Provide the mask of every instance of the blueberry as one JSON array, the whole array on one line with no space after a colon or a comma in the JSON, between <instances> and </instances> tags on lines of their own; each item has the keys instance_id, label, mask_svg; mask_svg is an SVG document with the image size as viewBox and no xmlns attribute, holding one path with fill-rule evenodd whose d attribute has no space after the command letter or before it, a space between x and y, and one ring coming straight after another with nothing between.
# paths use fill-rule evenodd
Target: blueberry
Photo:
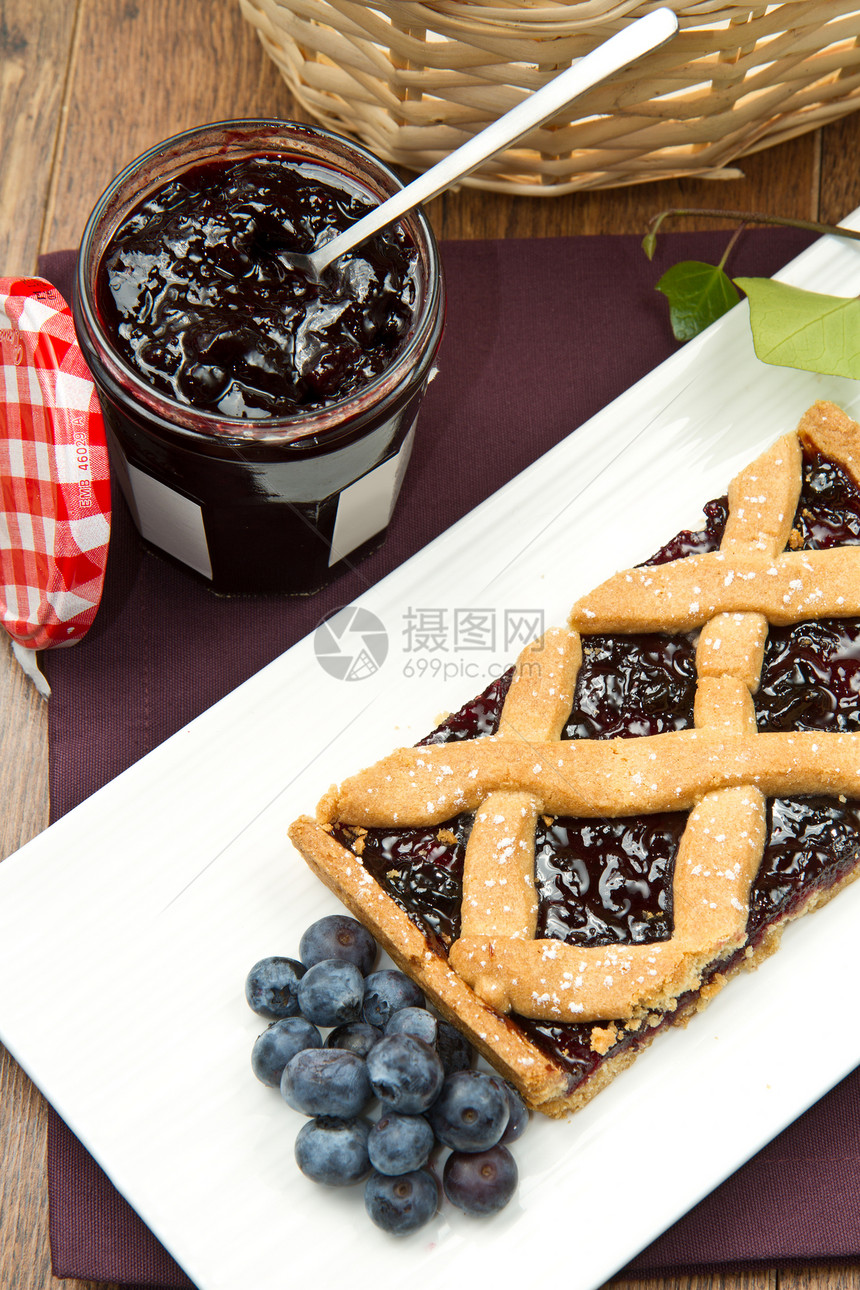
<instances>
[{"instance_id":1,"label":"blueberry","mask_svg":"<svg viewBox=\"0 0 860 1290\"><path fill-rule=\"evenodd\" d=\"M434 1135L428 1121L422 1115L405 1115L392 1111L383 1114L373 1126L368 1141L368 1152L371 1163L378 1172L387 1175L397 1175L409 1173L424 1166L428 1160L434 1144Z\"/></svg>"},{"instance_id":2,"label":"blueberry","mask_svg":"<svg viewBox=\"0 0 860 1290\"><path fill-rule=\"evenodd\" d=\"M379 1028L362 1021L355 1021L338 1027L330 1032L326 1040L326 1047L348 1049L362 1057L366 1057L370 1050L382 1036L382 1032Z\"/></svg>"},{"instance_id":3,"label":"blueberry","mask_svg":"<svg viewBox=\"0 0 860 1290\"><path fill-rule=\"evenodd\" d=\"M245 997L252 1010L259 1015L271 1020L297 1015L299 1011L297 992L299 981L306 971L303 964L291 958L273 956L259 960L249 972L245 984Z\"/></svg>"},{"instance_id":4,"label":"blueberry","mask_svg":"<svg viewBox=\"0 0 860 1290\"><path fill-rule=\"evenodd\" d=\"M387 1111L393 1110L408 1114L420 1114L432 1104L438 1095L444 1080L442 1063L434 1049L417 1037L407 1034L384 1036L371 1050L367 1058L367 1067L372 1089Z\"/></svg>"},{"instance_id":5,"label":"blueberry","mask_svg":"<svg viewBox=\"0 0 860 1290\"><path fill-rule=\"evenodd\" d=\"M455 1027L438 1019L424 1007L408 1006L393 1012L385 1026L385 1034L408 1033L417 1036L435 1048L441 1059L445 1075L471 1068L474 1053L467 1040Z\"/></svg>"},{"instance_id":6,"label":"blueberry","mask_svg":"<svg viewBox=\"0 0 860 1290\"><path fill-rule=\"evenodd\" d=\"M344 1119L336 1117L322 1116L309 1121L302 1126L295 1140L295 1158L302 1173L315 1182L331 1186L346 1186L362 1181L371 1170L367 1147L370 1125L366 1119Z\"/></svg>"},{"instance_id":7,"label":"blueberry","mask_svg":"<svg viewBox=\"0 0 860 1290\"><path fill-rule=\"evenodd\" d=\"M385 1026L384 1031L386 1035L405 1033L414 1035L422 1039L432 1047L436 1047L438 1031L438 1024L435 1017L424 1007L409 1006L399 1009L390 1016Z\"/></svg>"},{"instance_id":8,"label":"blueberry","mask_svg":"<svg viewBox=\"0 0 860 1290\"><path fill-rule=\"evenodd\" d=\"M458 1152L482 1152L498 1143L507 1126L510 1114L508 1100L500 1082L493 1077L474 1070L454 1072L446 1078L441 1093L429 1112L430 1121L437 1138L440 1142Z\"/></svg>"},{"instance_id":9,"label":"blueberry","mask_svg":"<svg viewBox=\"0 0 860 1290\"><path fill-rule=\"evenodd\" d=\"M342 1118L351 1118L361 1113L372 1095L365 1060L346 1049L305 1049L292 1058L285 1068L281 1080L280 1087L283 1097L292 1108L308 1116L332 1116Z\"/></svg>"},{"instance_id":10,"label":"blueberry","mask_svg":"<svg viewBox=\"0 0 860 1290\"><path fill-rule=\"evenodd\" d=\"M463 1034L453 1026L446 1022L440 1020L438 1028L436 1047L442 1061L446 1076L457 1071L469 1069L472 1065L473 1053L471 1046Z\"/></svg>"},{"instance_id":11,"label":"blueberry","mask_svg":"<svg viewBox=\"0 0 860 1290\"><path fill-rule=\"evenodd\" d=\"M259 1080L272 1087L279 1087L283 1071L288 1062L299 1052L305 1049L322 1047L322 1038L317 1028L302 1017L296 1016L279 1019L274 1022L256 1039L252 1051L252 1069Z\"/></svg>"},{"instance_id":12,"label":"blueberry","mask_svg":"<svg viewBox=\"0 0 860 1290\"><path fill-rule=\"evenodd\" d=\"M365 1186L365 1208L372 1221L381 1229L391 1234L402 1235L410 1233L425 1225L434 1215L438 1206L438 1187L435 1179L429 1171L422 1169L404 1175L388 1176L377 1173L372 1173Z\"/></svg>"},{"instance_id":13,"label":"blueberry","mask_svg":"<svg viewBox=\"0 0 860 1290\"><path fill-rule=\"evenodd\" d=\"M298 992L298 1001L302 1014L317 1025L334 1027L360 1019L364 993L364 980L359 970L354 964L339 959L327 959L319 962L307 970L299 983Z\"/></svg>"},{"instance_id":14,"label":"blueberry","mask_svg":"<svg viewBox=\"0 0 860 1290\"><path fill-rule=\"evenodd\" d=\"M451 1152L446 1161L443 1172L443 1190L451 1203L468 1214L487 1215L498 1212L509 1202L516 1188L518 1175L514 1158L506 1147L498 1145L488 1150L478 1153Z\"/></svg>"},{"instance_id":15,"label":"blueberry","mask_svg":"<svg viewBox=\"0 0 860 1290\"><path fill-rule=\"evenodd\" d=\"M371 1024L384 1028L392 1014L399 1009L410 1006L425 1007L425 1002L423 994L417 985L403 973L393 969L382 969L369 975L365 980L364 1019Z\"/></svg>"},{"instance_id":16,"label":"blueberry","mask_svg":"<svg viewBox=\"0 0 860 1290\"><path fill-rule=\"evenodd\" d=\"M373 937L361 923L349 916L336 914L322 918L310 926L301 937L299 949L300 958L307 968L325 959L334 958L354 963L364 976L372 971L378 952L378 947Z\"/></svg>"},{"instance_id":17,"label":"blueberry","mask_svg":"<svg viewBox=\"0 0 860 1290\"><path fill-rule=\"evenodd\" d=\"M526 1130L529 1122L529 1111L518 1091L507 1081L500 1076L492 1076L493 1081L500 1085L507 1098L509 1106L509 1117L507 1126L499 1142L505 1144L518 1140Z\"/></svg>"}]
</instances>

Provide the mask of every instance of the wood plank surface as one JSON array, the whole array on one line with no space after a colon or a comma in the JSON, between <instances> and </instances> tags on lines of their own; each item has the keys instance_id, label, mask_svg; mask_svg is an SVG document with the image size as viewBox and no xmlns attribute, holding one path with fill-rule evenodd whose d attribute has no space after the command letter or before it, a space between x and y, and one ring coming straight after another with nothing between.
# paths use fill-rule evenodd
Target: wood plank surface
<instances>
[{"instance_id":1,"label":"wood plank surface","mask_svg":"<svg viewBox=\"0 0 860 1290\"><path fill-rule=\"evenodd\" d=\"M821 1290L822 1286L829 1290L856 1290L860 1282L860 1269L854 1265L832 1264L827 1263L813 1268L788 1267L779 1272L779 1290Z\"/></svg>"},{"instance_id":2,"label":"wood plank surface","mask_svg":"<svg viewBox=\"0 0 860 1290\"><path fill-rule=\"evenodd\" d=\"M0 203L0 272L5 276L32 272L42 233L56 147L61 124L76 20L76 4L34 3L30 0L2 0L0 7Z\"/></svg>"},{"instance_id":3,"label":"wood plank surface","mask_svg":"<svg viewBox=\"0 0 860 1290\"><path fill-rule=\"evenodd\" d=\"M33 272L38 252L76 246L93 203L117 170L158 140L204 121L251 116L302 117L253 32L241 17L237 0L0 0L0 274ZM441 238L526 237L643 232L649 215L670 207L730 207L836 221L860 204L860 114L739 162L744 178L716 181L690 179L547 199L490 195L468 188L437 198L429 212ZM51 1278L44 1159L45 1111L42 1099L13 1060L0 1048L0 1290L97 1290L93 1283ZM9 853L47 824L46 708L4 647L0 656L0 766L3 794L1 856ZM853 1290L860 1285L860 1267L829 1266L613 1283L625 1290ZM676 223L673 227L728 227L702 216Z\"/></svg>"},{"instance_id":4,"label":"wood plank surface","mask_svg":"<svg viewBox=\"0 0 860 1290\"><path fill-rule=\"evenodd\" d=\"M65 129L61 138L40 250L77 247L89 213L103 190L121 168L162 139L208 121L263 116L296 119L294 103L271 61L265 58L255 32L242 20L235 0L169 0L79 0L80 14L73 70L68 82Z\"/></svg>"},{"instance_id":5,"label":"wood plank surface","mask_svg":"<svg viewBox=\"0 0 860 1290\"><path fill-rule=\"evenodd\" d=\"M607 192L580 192L553 198L531 198L487 193L468 188L440 196L428 209L439 237L446 238L518 237L611 234L645 234L648 217L668 209L708 208L735 209L806 218L817 205L819 138L811 134L740 161L746 178L735 180L684 179L624 187ZM704 216L672 220L672 230L723 227L729 229L734 226Z\"/></svg>"}]
</instances>

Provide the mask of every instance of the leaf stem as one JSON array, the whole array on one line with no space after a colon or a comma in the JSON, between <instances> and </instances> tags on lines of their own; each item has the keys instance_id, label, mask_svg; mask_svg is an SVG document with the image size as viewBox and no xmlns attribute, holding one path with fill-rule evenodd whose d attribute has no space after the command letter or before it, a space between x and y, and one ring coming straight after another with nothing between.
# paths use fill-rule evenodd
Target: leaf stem
<instances>
[{"instance_id":1,"label":"leaf stem","mask_svg":"<svg viewBox=\"0 0 860 1290\"><path fill-rule=\"evenodd\" d=\"M830 224L757 212L747 212L700 208L670 208L650 218L648 226L651 233L655 233L664 220L671 216L699 216L740 221L744 223L757 223L790 227L826 235L830 234L860 241L860 231Z\"/></svg>"},{"instance_id":2,"label":"leaf stem","mask_svg":"<svg viewBox=\"0 0 860 1290\"><path fill-rule=\"evenodd\" d=\"M719 270L724 270L725 266L733 248L747 226L745 222L740 224L731 237L717 266Z\"/></svg>"}]
</instances>

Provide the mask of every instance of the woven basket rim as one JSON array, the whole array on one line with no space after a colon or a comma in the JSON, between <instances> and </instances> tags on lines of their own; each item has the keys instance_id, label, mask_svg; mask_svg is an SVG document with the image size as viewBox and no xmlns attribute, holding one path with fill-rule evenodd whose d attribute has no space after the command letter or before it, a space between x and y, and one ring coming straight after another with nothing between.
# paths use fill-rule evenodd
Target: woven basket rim
<instances>
[{"instance_id":1,"label":"woven basket rim","mask_svg":"<svg viewBox=\"0 0 860 1290\"><path fill-rule=\"evenodd\" d=\"M548 195L683 176L736 177L736 160L860 108L860 5L849 0L744 0L666 0L679 18L680 32L671 42L605 82L559 117L476 171L467 186L528 195ZM238 0L303 110L329 128L350 135L393 164L422 171L614 31L659 6L658 0L588 0L507 4L497 0Z\"/></svg>"}]
</instances>

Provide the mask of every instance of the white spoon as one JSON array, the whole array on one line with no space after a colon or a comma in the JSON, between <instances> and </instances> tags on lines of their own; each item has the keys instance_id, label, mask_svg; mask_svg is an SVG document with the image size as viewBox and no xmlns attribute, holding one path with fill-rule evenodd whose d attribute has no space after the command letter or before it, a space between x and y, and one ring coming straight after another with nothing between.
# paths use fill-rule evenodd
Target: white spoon
<instances>
[{"instance_id":1,"label":"white spoon","mask_svg":"<svg viewBox=\"0 0 860 1290\"><path fill-rule=\"evenodd\" d=\"M674 12L664 7L653 11L611 37L469 140L347 229L308 255L291 253L281 256L298 270L316 280L332 262L419 204L431 199L471 172L482 162L515 142L529 131L567 106L571 101L611 75L668 41L678 31L678 21Z\"/></svg>"}]
</instances>

